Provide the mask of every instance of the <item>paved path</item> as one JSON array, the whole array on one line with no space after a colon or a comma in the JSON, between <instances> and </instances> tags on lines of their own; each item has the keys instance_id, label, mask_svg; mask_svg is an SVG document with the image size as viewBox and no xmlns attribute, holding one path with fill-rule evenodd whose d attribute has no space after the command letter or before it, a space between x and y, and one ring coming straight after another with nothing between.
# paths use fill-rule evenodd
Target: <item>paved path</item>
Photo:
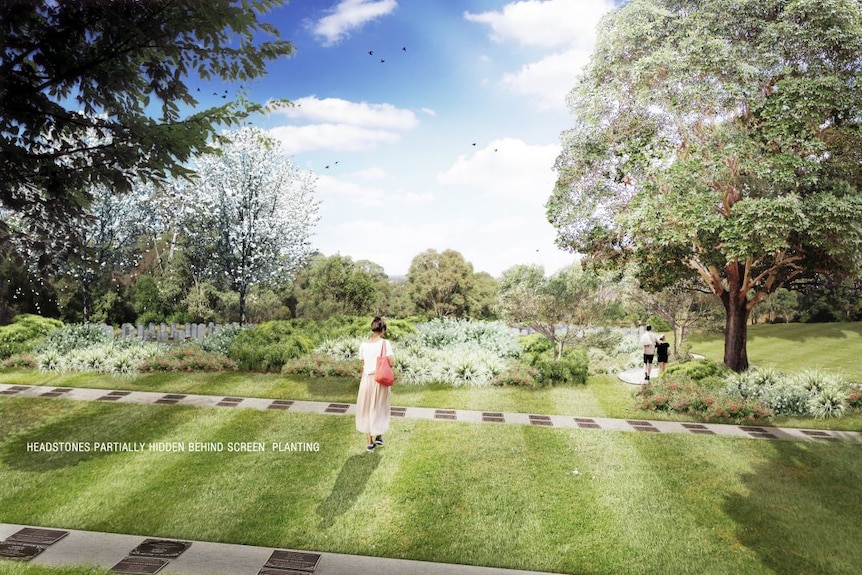
<instances>
[{"instance_id":1,"label":"paved path","mask_svg":"<svg viewBox=\"0 0 862 575\"><path fill-rule=\"evenodd\" d=\"M629 432L679 433L779 440L806 441L843 441L862 444L862 433L849 431L830 431L793 428L690 423L557 415L493 412L466 410L392 406L392 416L413 419L535 426L592 430L607 430ZM179 405L240 409L277 410L318 413L328 415L354 415L355 404L272 399L134 391L114 391L86 388L62 388L0 384L0 395L9 396L50 398L121 403Z\"/></svg>"},{"instance_id":2,"label":"paved path","mask_svg":"<svg viewBox=\"0 0 862 575\"><path fill-rule=\"evenodd\" d=\"M0 551L6 549L23 556L35 553L30 562L48 566L71 565L99 566L117 573L207 575L542 575L536 572L374 557L334 554L198 541L151 538L143 536L48 528L0 523ZM4 572L2 559L0 561L0 573ZM47 543L58 536L59 541Z\"/></svg>"},{"instance_id":3,"label":"paved path","mask_svg":"<svg viewBox=\"0 0 862 575\"><path fill-rule=\"evenodd\" d=\"M142 536L90 532L0 523L0 555L33 554L31 561L46 565L96 565L121 573L169 573L189 575L389 575L539 575L535 572L403 560L277 549L196 541L157 540ZM486 424L535 426L628 432L674 433L708 435L764 440L814 441L841 441L862 445L862 433L759 426L741 426L518 413L491 412L413 407L391 407L393 417ZM0 384L0 396L8 396L138 404L180 405L231 409L279 410L337 416L355 414L355 404L135 391ZM181 547L178 557L152 557L153 550L171 551L171 547ZM59 540L48 542L58 534Z\"/></svg>"}]
</instances>

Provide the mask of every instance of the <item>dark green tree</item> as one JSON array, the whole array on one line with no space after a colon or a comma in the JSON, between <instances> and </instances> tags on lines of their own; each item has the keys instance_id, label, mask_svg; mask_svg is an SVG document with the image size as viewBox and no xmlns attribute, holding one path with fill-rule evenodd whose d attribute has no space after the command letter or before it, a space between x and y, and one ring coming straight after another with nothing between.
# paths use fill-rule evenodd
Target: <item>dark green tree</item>
<instances>
[{"instance_id":1,"label":"dark green tree","mask_svg":"<svg viewBox=\"0 0 862 575\"><path fill-rule=\"evenodd\" d=\"M200 95L188 86L188 79L219 79L230 83L248 81L264 74L267 62L292 53L291 43L279 39L275 27L259 20L261 15L284 2L280 0L145 0L3 0L0 10L0 207L13 211L34 223L27 236L34 241L58 235L53 227L81 214L91 201L90 190L99 185L116 192L128 190L136 178L159 181L191 174L186 162L194 155L208 150L219 125L232 124L263 107L240 98L223 93L224 105L198 109ZM9 231L0 218L0 237Z\"/></svg>"},{"instance_id":2,"label":"dark green tree","mask_svg":"<svg viewBox=\"0 0 862 575\"><path fill-rule=\"evenodd\" d=\"M419 311L433 317L451 316L460 317L467 315L469 308L469 300L475 287L475 278L472 265L458 252L453 250L445 250L441 252L431 249L414 257L408 271L407 282L410 295Z\"/></svg>"}]
</instances>

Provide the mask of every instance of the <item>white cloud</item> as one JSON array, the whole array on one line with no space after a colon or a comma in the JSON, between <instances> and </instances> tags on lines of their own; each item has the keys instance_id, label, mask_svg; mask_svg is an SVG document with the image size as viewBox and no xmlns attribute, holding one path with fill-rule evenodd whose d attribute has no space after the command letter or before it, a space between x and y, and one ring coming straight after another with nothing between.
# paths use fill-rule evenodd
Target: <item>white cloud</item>
<instances>
[{"instance_id":1,"label":"white cloud","mask_svg":"<svg viewBox=\"0 0 862 575\"><path fill-rule=\"evenodd\" d=\"M512 39L522 44L547 48L566 47L575 44L590 46L594 41L595 35L594 28L600 17L613 6L613 2L609 0L525 0L506 4L501 11L494 11L477 14L465 12L464 16L467 20L488 25L491 29L491 38L498 42Z\"/></svg>"},{"instance_id":2,"label":"white cloud","mask_svg":"<svg viewBox=\"0 0 862 575\"><path fill-rule=\"evenodd\" d=\"M283 150L289 155L316 150L355 151L372 149L381 144L400 140L401 132L410 130L419 124L414 112L386 103L353 102L336 98L319 99L313 95L296 100L296 106L279 109L276 113L294 120L312 122L303 126L289 125L270 128L269 133L281 142Z\"/></svg>"},{"instance_id":3,"label":"white cloud","mask_svg":"<svg viewBox=\"0 0 862 575\"><path fill-rule=\"evenodd\" d=\"M385 103L354 102L337 98L329 98L319 99L315 96L307 96L295 101L296 106L279 109L278 113L285 115L290 118L318 122L353 125L380 128L409 130L416 126L418 121L413 111L399 108L391 104Z\"/></svg>"},{"instance_id":4,"label":"white cloud","mask_svg":"<svg viewBox=\"0 0 862 575\"><path fill-rule=\"evenodd\" d=\"M324 208L327 204L327 200L332 199L340 203L341 201L346 200L356 205L373 207L382 205L385 196L387 195L384 189L377 187L367 187L357 183L343 179L327 176L321 176L317 182L317 190L323 200Z\"/></svg>"},{"instance_id":5,"label":"white cloud","mask_svg":"<svg viewBox=\"0 0 862 575\"><path fill-rule=\"evenodd\" d=\"M519 139L508 138L494 141L471 156L460 156L448 170L437 175L437 181L442 184L464 186L481 192L488 197L508 199L525 199L542 198L542 202L551 192L556 176L552 169L560 150L559 145L530 145Z\"/></svg>"},{"instance_id":6,"label":"white cloud","mask_svg":"<svg viewBox=\"0 0 862 575\"><path fill-rule=\"evenodd\" d=\"M354 30L375 19L386 15L395 10L398 4L395 0L341 0L328 14L317 21L313 27L314 33L324 38L324 45L332 45L349 35L350 31Z\"/></svg>"},{"instance_id":7,"label":"white cloud","mask_svg":"<svg viewBox=\"0 0 862 575\"><path fill-rule=\"evenodd\" d=\"M378 180L386 178L388 174L385 169L378 167L372 167L364 169L352 173L351 176L364 180Z\"/></svg>"},{"instance_id":8,"label":"white cloud","mask_svg":"<svg viewBox=\"0 0 862 575\"><path fill-rule=\"evenodd\" d=\"M505 74L502 79L502 83L514 92L535 97L540 109L564 108L566 96L574 87L578 73L587 62L590 55L589 50L573 49L565 52L552 54L538 61L524 65L516 72Z\"/></svg>"},{"instance_id":9,"label":"white cloud","mask_svg":"<svg viewBox=\"0 0 862 575\"><path fill-rule=\"evenodd\" d=\"M491 39L496 42L515 41L522 45L554 50L539 60L525 64L517 71L506 73L502 79L502 84L514 92L534 97L542 109L565 107L565 96L574 86L575 78L587 61L595 43L596 36L595 29L601 17L615 6L611 0L523 0L507 4L499 11L493 11L476 14L465 12L464 19L489 26Z\"/></svg>"},{"instance_id":10,"label":"white cloud","mask_svg":"<svg viewBox=\"0 0 862 575\"><path fill-rule=\"evenodd\" d=\"M288 155L317 150L350 151L359 151L371 149L382 143L390 143L400 139L400 135L394 132L380 129L373 129L343 124L314 124L305 126L282 126L269 129L268 132L281 143L282 150Z\"/></svg>"}]
</instances>

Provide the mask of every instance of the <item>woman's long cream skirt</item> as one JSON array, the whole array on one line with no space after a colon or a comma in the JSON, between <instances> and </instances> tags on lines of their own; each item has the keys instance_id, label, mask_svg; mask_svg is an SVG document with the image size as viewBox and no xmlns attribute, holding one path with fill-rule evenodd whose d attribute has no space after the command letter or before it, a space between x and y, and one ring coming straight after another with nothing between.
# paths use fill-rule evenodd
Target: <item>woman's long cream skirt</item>
<instances>
[{"instance_id":1,"label":"woman's long cream skirt","mask_svg":"<svg viewBox=\"0 0 862 575\"><path fill-rule=\"evenodd\" d=\"M356 428L358 432L368 433L374 436L381 435L388 431L390 419L390 387L383 386L376 382L373 374L363 374L360 384L357 401L356 412Z\"/></svg>"}]
</instances>

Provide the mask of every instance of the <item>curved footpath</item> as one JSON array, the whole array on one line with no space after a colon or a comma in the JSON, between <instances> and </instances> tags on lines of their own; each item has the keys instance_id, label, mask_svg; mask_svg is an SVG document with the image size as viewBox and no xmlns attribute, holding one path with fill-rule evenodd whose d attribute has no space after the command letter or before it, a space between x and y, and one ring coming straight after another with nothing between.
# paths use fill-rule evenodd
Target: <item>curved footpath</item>
<instances>
[{"instance_id":1,"label":"curved footpath","mask_svg":"<svg viewBox=\"0 0 862 575\"><path fill-rule=\"evenodd\" d=\"M96 565L122 574L171 573L189 575L400 575L540 575L536 572L394 559L310 552L195 541L164 540L133 535L102 533L0 523L0 558L16 558L46 565ZM840 441L862 445L862 432L671 422L537 414L491 412L413 407L392 407L392 416L418 419L634 432L700 434L766 440L813 441ZM354 404L149 392L0 384L0 395L9 396L141 404L174 404L231 409L281 410L336 415L354 415ZM620 374L620 379L633 384L644 384L640 369Z\"/></svg>"}]
</instances>

